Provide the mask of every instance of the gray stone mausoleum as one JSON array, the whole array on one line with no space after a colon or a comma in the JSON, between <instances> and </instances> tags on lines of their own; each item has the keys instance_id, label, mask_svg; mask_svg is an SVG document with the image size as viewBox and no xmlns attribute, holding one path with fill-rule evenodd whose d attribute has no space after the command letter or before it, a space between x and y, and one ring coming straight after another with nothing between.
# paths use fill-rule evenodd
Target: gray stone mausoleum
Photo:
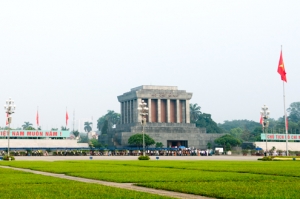
<instances>
[{"instance_id":1,"label":"gray stone mausoleum","mask_svg":"<svg viewBox=\"0 0 300 199\"><path fill-rule=\"evenodd\" d=\"M102 144L106 144L110 147L114 147L119 148L128 146L128 140L130 136L142 132L141 117L138 110L139 104L144 100L147 104L149 110L145 127L145 134L147 134L155 140L155 142L162 142L165 147L173 147L178 146L193 147L206 150L208 141L213 144L215 139L223 135L224 134L207 134L205 128L196 128L195 124L190 124L190 114L189 101L192 97L192 93L187 92L184 90L178 90L177 86L160 86L144 85L132 89L122 95L118 96L118 100L120 103L121 121L114 130L105 135L99 136L99 140Z\"/></svg>"}]
</instances>

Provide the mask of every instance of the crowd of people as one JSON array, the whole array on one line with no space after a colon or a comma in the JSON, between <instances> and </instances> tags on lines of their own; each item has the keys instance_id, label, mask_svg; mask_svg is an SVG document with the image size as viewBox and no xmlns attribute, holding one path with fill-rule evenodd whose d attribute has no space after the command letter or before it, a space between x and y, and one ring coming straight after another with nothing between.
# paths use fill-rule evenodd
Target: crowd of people
<instances>
[{"instance_id":1,"label":"crowd of people","mask_svg":"<svg viewBox=\"0 0 300 199\"><path fill-rule=\"evenodd\" d=\"M46 156L50 155L59 156L88 156L86 155L95 156L138 156L143 155L143 151L142 149L134 150L127 149L117 150L118 149L112 150L105 149L101 150L74 150L67 149L63 150L58 150L54 151L46 150L18 150L10 151L10 154L14 156ZM212 154L212 150L203 150L187 148L182 149L181 148L177 149L161 149L145 150L145 154L149 156L207 156ZM3 156L7 154L7 152L3 151L1 153L2 157Z\"/></svg>"}]
</instances>

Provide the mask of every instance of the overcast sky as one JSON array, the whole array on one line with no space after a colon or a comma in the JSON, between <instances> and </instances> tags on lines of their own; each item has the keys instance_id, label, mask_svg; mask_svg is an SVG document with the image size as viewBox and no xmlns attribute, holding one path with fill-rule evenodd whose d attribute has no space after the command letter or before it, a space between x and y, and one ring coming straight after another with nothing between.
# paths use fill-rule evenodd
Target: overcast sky
<instances>
[{"instance_id":1,"label":"overcast sky","mask_svg":"<svg viewBox=\"0 0 300 199\"><path fill-rule=\"evenodd\" d=\"M18 107L13 115L12 127L19 127L27 120L35 125L37 106L39 106L40 124L44 130L65 125L66 106L69 113L69 126L72 130L73 110L75 110L75 119L88 118L98 119L110 109L120 113L120 107L117 97L135 87L142 85L156 85L177 86L179 89L194 93L190 103L199 103L203 112L212 114L212 119L221 124L224 120L245 119L259 121L261 107L265 104L270 108L272 118L277 118L283 115L283 84L277 71L281 45L283 46L283 57L287 73L286 96L286 105L299 100L300 72L300 11L300 1L263 1L259 0L245 1L171 1L112 1L75 1L31 1L0 1L0 50L1 84L0 101L4 104L10 96ZM5 125L4 108L0 120Z\"/></svg>"}]
</instances>

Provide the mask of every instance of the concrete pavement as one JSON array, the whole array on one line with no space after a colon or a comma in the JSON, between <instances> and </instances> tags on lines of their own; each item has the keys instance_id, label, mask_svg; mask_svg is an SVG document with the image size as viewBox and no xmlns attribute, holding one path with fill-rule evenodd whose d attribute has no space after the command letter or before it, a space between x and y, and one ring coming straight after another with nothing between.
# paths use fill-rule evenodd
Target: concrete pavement
<instances>
[{"instance_id":1,"label":"concrete pavement","mask_svg":"<svg viewBox=\"0 0 300 199\"><path fill-rule=\"evenodd\" d=\"M17 162L18 161L50 161L69 160L138 160L138 156L15 156ZM261 156L237 156L225 155L221 155L219 156L150 156L150 159L154 161L165 160L188 160L199 161L204 160L223 161L257 161L257 159L263 157ZM156 157L159 157L159 160L156 160ZM89 158L92 157L92 159Z\"/></svg>"}]
</instances>

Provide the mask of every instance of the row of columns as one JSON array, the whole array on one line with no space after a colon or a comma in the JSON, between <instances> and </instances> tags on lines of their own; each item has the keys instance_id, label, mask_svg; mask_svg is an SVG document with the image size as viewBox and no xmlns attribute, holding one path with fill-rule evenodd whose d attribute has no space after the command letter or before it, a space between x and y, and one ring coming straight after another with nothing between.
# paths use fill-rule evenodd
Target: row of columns
<instances>
[{"instance_id":1,"label":"row of columns","mask_svg":"<svg viewBox=\"0 0 300 199\"><path fill-rule=\"evenodd\" d=\"M140 116L138 111L138 107L142 100L140 97L136 99L125 101L120 103L121 115L121 124L132 123L137 122L141 122L141 116ZM179 124L181 120L183 124L184 123L190 123L190 115L189 100L185 100L185 104L184 102L185 107L181 107L180 100L176 99L176 118L175 122ZM161 124L161 99L157 99L157 111L156 109L157 117L157 122ZM151 104L152 106L151 100L153 99L146 99L147 103L147 106L149 110L148 115L148 122L152 122L152 109ZM167 123L171 123L170 106L170 99L167 99L166 114ZM180 108L182 108L182 115L184 115L184 119L180 120Z\"/></svg>"}]
</instances>

